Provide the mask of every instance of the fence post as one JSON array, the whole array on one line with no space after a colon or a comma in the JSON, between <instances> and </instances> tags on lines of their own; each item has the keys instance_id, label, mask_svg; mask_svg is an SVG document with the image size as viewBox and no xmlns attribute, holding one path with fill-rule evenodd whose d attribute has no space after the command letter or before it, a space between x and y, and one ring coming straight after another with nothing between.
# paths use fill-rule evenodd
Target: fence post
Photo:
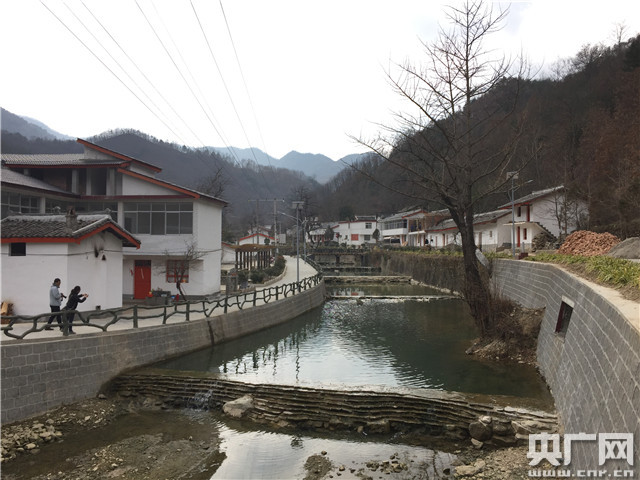
<instances>
[{"instance_id":1,"label":"fence post","mask_svg":"<svg viewBox=\"0 0 640 480\"><path fill-rule=\"evenodd\" d=\"M163 308L163 325L166 324L167 320L167 305L165 304Z\"/></svg>"},{"instance_id":2,"label":"fence post","mask_svg":"<svg viewBox=\"0 0 640 480\"><path fill-rule=\"evenodd\" d=\"M225 295L224 302L224 312L226 315L228 308L228 295Z\"/></svg>"},{"instance_id":3,"label":"fence post","mask_svg":"<svg viewBox=\"0 0 640 480\"><path fill-rule=\"evenodd\" d=\"M252 304L255 308L256 304L257 294L257 290L254 290L253 295L253 300Z\"/></svg>"},{"instance_id":4,"label":"fence post","mask_svg":"<svg viewBox=\"0 0 640 480\"><path fill-rule=\"evenodd\" d=\"M187 322L190 321L190 302L186 302L186 320Z\"/></svg>"},{"instance_id":5,"label":"fence post","mask_svg":"<svg viewBox=\"0 0 640 480\"><path fill-rule=\"evenodd\" d=\"M133 328L138 328L138 308L137 304L134 304L133 309Z\"/></svg>"},{"instance_id":6,"label":"fence post","mask_svg":"<svg viewBox=\"0 0 640 480\"><path fill-rule=\"evenodd\" d=\"M275 294L276 302L279 298L279 286L276 285L275 290Z\"/></svg>"}]
</instances>

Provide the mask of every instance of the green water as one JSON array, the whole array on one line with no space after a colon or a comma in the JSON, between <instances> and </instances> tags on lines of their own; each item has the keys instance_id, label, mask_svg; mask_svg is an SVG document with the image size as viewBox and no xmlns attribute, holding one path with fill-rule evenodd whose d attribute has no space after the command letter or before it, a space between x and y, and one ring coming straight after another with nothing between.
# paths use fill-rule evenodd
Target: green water
<instances>
[{"instance_id":1,"label":"green water","mask_svg":"<svg viewBox=\"0 0 640 480\"><path fill-rule=\"evenodd\" d=\"M496 395L510 395L551 401L546 385L534 368L523 364L483 361L464 353L477 333L465 304L460 299L406 300L395 299L333 300L285 324L156 365L161 368L222 373L232 379L287 384L302 384L346 386L351 385L376 385L427 388ZM376 288L349 286L373 295L392 295L401 291L413 295L440 293L411 286L395 286Z\"/></svg>"}]
</instances>

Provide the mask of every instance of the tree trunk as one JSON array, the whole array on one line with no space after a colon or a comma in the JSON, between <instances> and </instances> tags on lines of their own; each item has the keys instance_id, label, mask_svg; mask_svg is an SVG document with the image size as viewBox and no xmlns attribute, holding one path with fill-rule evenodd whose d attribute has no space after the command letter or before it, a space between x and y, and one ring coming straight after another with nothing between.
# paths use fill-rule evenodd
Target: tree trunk
<instances>
[{"instance_id":1,"label":"tree trunk","mask_svg":"<svg viewBox=\"0 0 640 480\"><path fill-rule=\"evenodd\" d=\"M474 239L473 228L473 216L472 212L467 212L467 214L461 219L463 223L460 227L463 255L463 261L465 270L464 287L464 296L476 324L480 331L480 336L485 336L490 329L491 323L491 304L490 291L487 277L483 273L476 255L476 247Z\"/></svg>"}]
</instances>

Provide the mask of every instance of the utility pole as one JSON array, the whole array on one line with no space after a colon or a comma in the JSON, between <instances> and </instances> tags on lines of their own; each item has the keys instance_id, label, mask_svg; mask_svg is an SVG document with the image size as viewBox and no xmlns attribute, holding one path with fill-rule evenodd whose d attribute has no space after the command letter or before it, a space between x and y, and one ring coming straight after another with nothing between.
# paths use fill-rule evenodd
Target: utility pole
<instances>
[{"instance_id":1,"label":"utility pole","mask_svg":"<svg viewBox=\"0 0 640 480\"><path fill-rule=\"evenodd\" d=\"M277 199L275 198L271 199L249 199L250 202L256 201L256 224L259 228L259 202L266 202L273 201L273 215L274 223L273 227L274 235L274 243L277 244L277 202L284 202L284 199Z\"/></svg>"}]
</instances>

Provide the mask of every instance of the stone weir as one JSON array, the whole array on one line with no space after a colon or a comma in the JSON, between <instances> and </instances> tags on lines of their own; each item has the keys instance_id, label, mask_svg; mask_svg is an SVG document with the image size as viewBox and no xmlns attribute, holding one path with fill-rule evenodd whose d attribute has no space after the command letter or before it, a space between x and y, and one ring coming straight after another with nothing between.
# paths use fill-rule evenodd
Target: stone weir
<instances>
[{"instance_id":1,"label":"stone weir","mask_svg":"<svg viewBox=\"0 0 640 480\"><path fill-rule=\"evenodd\" d=\"M330 272L324 274L325 283L330 284L383 284L410 283L412 279L411 276L390 275L364 276L331 276Z\"/></svg>"},{"instance_id":2,"label":"stone weir","mask_svg":"<svg viewBox=\"0 0 640 480\"><path fill-rule=\"evenodd\" d=\"M227 414L274 426L307 429L351 430L369 433L380 433L416 431L459 439L470 438L500 446L514 445L519 442L526 442L530 433L555 432L558 427L556 414L526 399L502 396L492 396L413 388L371 386L342 389L326 386L316 387L296 385L258 384L230 380L215 374L146 368L117 377L104 390L128 398L135 397L140 404L174 408L223 409Z\"/></svg>"}]
</instances>

